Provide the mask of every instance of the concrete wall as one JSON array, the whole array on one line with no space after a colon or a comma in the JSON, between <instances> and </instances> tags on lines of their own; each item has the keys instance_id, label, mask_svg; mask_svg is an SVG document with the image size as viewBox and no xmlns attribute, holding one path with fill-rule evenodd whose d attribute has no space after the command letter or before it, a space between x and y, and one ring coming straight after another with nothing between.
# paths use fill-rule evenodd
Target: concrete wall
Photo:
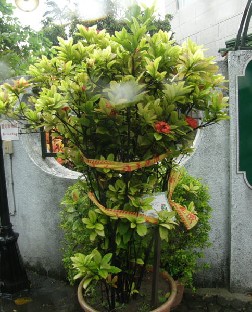
<instances>
[{"instance_id":1,"label":"concrete wall","mask_svg":"<svg viewBox=\"0 0 252 312\"><path fill-rule=\"evenodd\" d=\"M231 174L230 179L230 216L231 224L230 231L231 235L230 240L230 253L231 257L230 270L230 283L231 289L237 290L244 287L252 289L252 270L250 266L252 255L252 243L251 239L252 235L252 204L252 189L247 183L244 173L239 171L238 164L238 99L238 76L245 76L245 71L248 64L252 59L252 51L236 51L229 53L229 74L230 96L230 115L232 116L230 124L230 146L231 154L230 170ZM251 107L252 103L252 99L247 98L247 105Z\"/></svg>"},{"instance_id":2,"label":"concrete wall","mask_svg":"<svg viewBox=\"0 0 252 312\"><path fill-rule=\"evenodd\" d=\"M175 33L175 39L180 43L189 37L193 40L207 49L206 55L211 56L217 56L219 60L221 57L218 53L219 48L225 48L225 41L232 39L236 37L247 1L248 0L213 0L209 1L203 0L194 0L188 1L188 4L178 10L177 0L169 0L165 2L166 4L166 11L173 15L173 19L171 23L172 29Z\"/></svg>"},{"instance_id":3,"label":"concrete wall","mask_svg":"<svg viewBox=\"0 0 252 312\"><path fill-rule=\"evenodd\" d=\"M185 165L189 173L194 176L202 179L202 182L208 186L211 198L209 203L213 210L210 222L211 226L210 239L212 246L205 251L205 258L211 265L211 270L206 270L198 276L198 283L205 287L227 286L229 278L229 230L230 225L229 214L230 206L229 201L229 175L230 177L229 164L230 159L229 150L229 122L225 121L217 126L212 126L202 131L199 145L193 156L189 159Z\"/></svg>"},{"instance_id":4,"label":"concrete wall","mask_svg":"<svg viewBox=\"0 0 252 312\"><path fill-rule=\"evenodd\" d=\"M60 276L62 272L61 246L62 232L59 227L59 222L60 202L64 194L67 187L76 181L78 174L66 169L61 166L52 158L42 159L40 141L38 135L26 135L21 135L20 141L13 141L14 147L14 152L12 156L8 154L4 155L7 187L10 213L14 231L19 233L18 243L24 262L30 266L49 274Z\"/></svg>"},{"instance_id":5,"label":"concrete wall","mask_svg":"<svg viewBox=\"0 0 252 312\"><path fill-rule=\"evenodd\" d=\"M210 205L212 209L210 240L213 245L205 251L205 257L211 266L211 270L206 270L197 276L198 283L202 286L208 287L227 286L229 283L229 278L230 246L229 237L230 221L229 217L230 213L229 186L230 172L229 168L230 164L229 127L229 120L206 128L200 131L200 138L194 153L185 164L185 166L191 175L201 178L203 183L208 186L210 194ZM218 64L223 75L227 76L227 63L223 61Z\"/></svg>"}]
</instances>

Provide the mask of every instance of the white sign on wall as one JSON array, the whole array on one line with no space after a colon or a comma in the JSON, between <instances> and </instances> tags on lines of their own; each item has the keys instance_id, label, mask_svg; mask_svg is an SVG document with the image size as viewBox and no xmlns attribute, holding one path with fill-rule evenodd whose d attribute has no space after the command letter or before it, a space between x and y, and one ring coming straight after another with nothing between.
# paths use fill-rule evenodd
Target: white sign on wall
<instances>
[{"instance_id":1,"label":"white sign on wall","mask_svg":"<svg viewBox=\"0 0 252 312\"><path fill-rule=\"evenodd\" d=\"M11 121L5 120L1 122L1 136L2 140L10 141L15 140L19 140L19 133L18 122L16 121Z\"/></svg>"}]
</instances>

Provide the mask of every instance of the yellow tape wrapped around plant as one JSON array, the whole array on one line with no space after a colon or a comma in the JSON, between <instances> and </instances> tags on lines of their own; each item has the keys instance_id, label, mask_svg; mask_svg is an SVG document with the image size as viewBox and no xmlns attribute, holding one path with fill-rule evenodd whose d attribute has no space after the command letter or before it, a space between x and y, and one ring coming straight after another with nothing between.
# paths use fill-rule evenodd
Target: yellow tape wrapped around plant
<instances>
[{"instance_id":1,"label":"yellow tape wrapped around plant","mask_svg":"<svg viewBox=\"0 0 252 312\"><path fill-rule=\"evenodd\" d=\"M84 162L89 166L92 167L104 169L111 169L119 171L124 171L124 172L137 170L144 167L148 167L151 166L164 159L171 153L167 152L163 154L155 157L149 160L140 161L124 163L125 162L110 161L106 160L92 159L86 158L84 155L83 158Z\"/></svg>"},{"instance_id":2,"label":"yellow tape wrapped around plant","mask_svg":"<svg viewBox=\"0 0 252 312\"><path fill-rule=\"evenodd\" d=\"M150 166L166 158L169 154L169 152L166 153L146 161L132 162L126 163L113 161L103 160L89 159L83 156L84 162L91 167L107 169L111 169L121 171L131 171ZM171 207L177 212L180 217L181 221L185 226L188 230L192 228L197 224L198 220L197 215L178 203L175 203L172 199L172 195L174 190L178 183L180 175L180 171L175 171L173 170L170 175L168 183L168 201ZM158 224L158 219L154 217L147 216L141 213L132 212L120 210L109 209L100 204L93 193L89 191L88 195L91 201L105 214L112 217L122 218L126 218L133 215L138 216L143 216L146 222L154 224Z\"/></svg>"}]
</instances>

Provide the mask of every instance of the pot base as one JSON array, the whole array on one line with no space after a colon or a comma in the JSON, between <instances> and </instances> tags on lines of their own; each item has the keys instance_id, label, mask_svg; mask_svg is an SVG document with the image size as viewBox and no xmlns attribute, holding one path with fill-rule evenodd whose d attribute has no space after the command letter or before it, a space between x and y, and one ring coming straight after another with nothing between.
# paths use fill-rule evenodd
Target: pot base
<instances>
[{"instance_id":1,"label":"pot base","mask_svg":"<svg viewBox=\"0 0 252 312\"><path fill-rule=\"evenodd\" d=\"M143 280L143 290L141 287L141 291L143 294L142 299L140 295L137 296L138 299L132 299L130 303L126 305L125 310L120 307L120 312L123 311L127 312L128 311L132 311L137 312L138 310L137 305L139 305L139 309L140 307L142 312L145 305L146 307L146 312L170 312L176 298L177 292L177 285L170 275L166 272L162 272L160 275L165 283L165 290L163 294L167 293L167 283L168 285L168 291L170 295L167 301L162 304L157 308L153 310L150 310L150 306L149 302L150 294L148 294L148 287L147 283L151 285L151 278L147 276L147 280ZM83 285L85 278L80 283L78 289L78 298L80 305L85 312L104 312L96 307L92 307L88 300L89 299L84 298L83 293ZM95 302L99 302L99 298L96 298ZM150 288L151 291L151 287Z\"/></svg>"}]
</instances>

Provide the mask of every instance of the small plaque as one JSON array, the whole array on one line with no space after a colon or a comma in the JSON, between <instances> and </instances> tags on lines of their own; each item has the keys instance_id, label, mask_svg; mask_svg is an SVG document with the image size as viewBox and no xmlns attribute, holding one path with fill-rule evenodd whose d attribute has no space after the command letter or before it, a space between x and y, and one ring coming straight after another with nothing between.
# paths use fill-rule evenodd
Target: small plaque
<instances>
[{"instance_id":1,"label":"small plaque","mask_svg":"<svg viewBox=\"0 0 252 312\"><path fill-rule=\"evenodd\" d=\"M144 198L146 198L153 197L153 201L151 202L152 210L146 211L144 213L145 215L153 217L157 217L157 212L162 211L172 211L172 210L168 202L167 195L167 193L165 192L158 192L160 193L155 193L149 196L144 196Z\"/></svg>"},{"instance_id":2,"label":"small plaque","mask_svg":"<svg viewBox=\"0 0 252 312\"><path fill-rule=\"evenodd\" d=\"M1 136L2 140L6 141L19 140L19 133L18 122L16 121L10 121L6 120L1 122Z\"/></svg>"}]
</instances>

